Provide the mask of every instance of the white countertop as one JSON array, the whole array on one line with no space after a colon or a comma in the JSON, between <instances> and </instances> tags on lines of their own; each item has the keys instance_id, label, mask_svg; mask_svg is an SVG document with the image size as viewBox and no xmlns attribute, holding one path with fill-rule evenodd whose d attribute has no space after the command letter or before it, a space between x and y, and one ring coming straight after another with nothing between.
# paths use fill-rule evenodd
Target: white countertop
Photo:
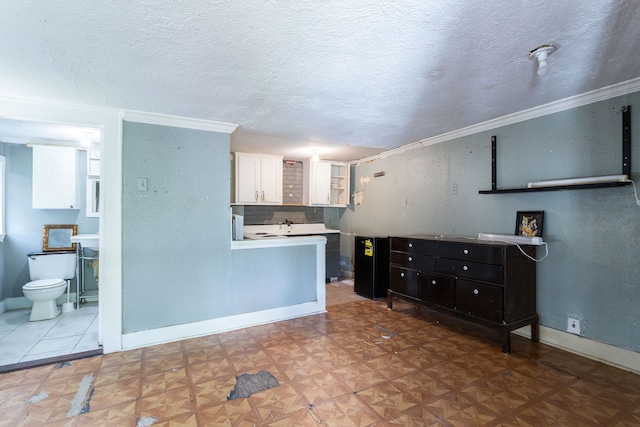
<instances>
[{"instance_id":1,"label":"white countertop","mask_svg":"<svg viewBox=\"0 0 640 427\"><path fill-rule=\"evenodd\" d=\"M319 235L314 235L310 236L293 236L289 237L285 236L281 236L278 238L264 238L237 240L231 241L231 249L234 250L244 249L267 248L292 246L321 245L326 245L326 237Z\"/></svg>"},{"instance_id":2,"label":"white countertop","mask_svg":"<svg viewBox=\"0 0 640 427\"><path fill-rule=\"evenodd\" d=\"M296 224L288 225L284 224L268 225L244 225L244 235L245 239L258 240L277 239L296 236L316 235L340 233L340 230L334 229L327 229L324 224L321 223L317 224Z\"/></svg>"}]
</instances>

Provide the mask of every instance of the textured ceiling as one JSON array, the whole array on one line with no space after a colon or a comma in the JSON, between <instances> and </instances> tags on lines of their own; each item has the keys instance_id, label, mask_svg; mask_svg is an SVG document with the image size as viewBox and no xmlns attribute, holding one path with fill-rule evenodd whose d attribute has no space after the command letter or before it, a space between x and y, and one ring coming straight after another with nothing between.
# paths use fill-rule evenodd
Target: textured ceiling
<instances>
[{"instance_id":1,"label":"textured ceiling","mask_svg":"<svg viewBox=\"0 0 640 427\"><path fill-rule=\"evenodd\" d=\"M467 0L322 0L167 0L131 2L127 0L63 1L12 0L3 3L0 19L0 96L88 104L234 123L241 125L232 138L232 150L280 153L290 157L308 157L312 148L326 158L355 159L640 76L640 2L631 0L545 0L518 2ZM549 74L541 78L535 74L536 63L527 57L528 50L551 42L560 48L549 57Z\"/></svg>"}]
</instances>

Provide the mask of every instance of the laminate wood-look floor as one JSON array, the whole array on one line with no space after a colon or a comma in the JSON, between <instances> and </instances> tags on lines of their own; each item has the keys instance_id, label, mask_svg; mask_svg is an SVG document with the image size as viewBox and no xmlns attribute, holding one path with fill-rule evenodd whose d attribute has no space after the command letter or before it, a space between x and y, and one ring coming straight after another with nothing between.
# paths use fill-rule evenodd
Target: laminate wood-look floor
<instances>
[{"instance_id":1,"label":"laminate wood-look floor","mask_svg":"<svg viewBox=\"0 0 640 427\"><path fill-rule=\"evenodd\" d=\"M328 283L328 313L184 341L8 373L0 375L0 426L383 426L640 426L640 376L515 336L512 340L512 354L503 355L498 332L453 319L399 300L388 310L385 302L354 297L351 288ZM247 398L227 400L239 374L267 371L277 378L279 386L260 391Z\"/></svg>"}]
</instances>

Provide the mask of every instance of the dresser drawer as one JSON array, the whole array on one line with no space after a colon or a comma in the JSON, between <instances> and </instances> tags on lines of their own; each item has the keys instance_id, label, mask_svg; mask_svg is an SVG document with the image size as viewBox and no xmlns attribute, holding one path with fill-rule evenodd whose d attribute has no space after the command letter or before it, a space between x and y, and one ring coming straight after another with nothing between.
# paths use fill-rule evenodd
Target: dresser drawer
<instances>
[{"instance_id":1,"label":"dresser drawer","mask_svg":"<svg viewBox=\"0 0 640 427\"><path fill-rule=\"evenodd\" d=\"M437 268L438 273L455 275L456 277L469 278L501 284L503 283L504 277L504 270L503 266L478 263L452 259L442 258L438 259Z\"/></svg>"},{"instance_id":2,"label":"dresser drawer","mask_svg":"<svg viewBox=\"0 0 640 427\"><path fill-rule=\"evenodd\" d=\"M498 323L503 321L502 287L495 286L463 280L457 280L455 284L455 302L457 311L490 321Z\"/></svg>"},{"instance_id":3,"label":"dresser drawer","mask_svg":"<svg viewBox=\"0 0 640 427\"><path fill-rule=\"evenodd\" d=\"M419 297L419 282L420 274L418 271L405 269L394 266L390 266L390 278L389 283L390 289L399 293L417 298Z\"/></svg>"},{"instance_id":4,"label":"dresser drawer","mask_svg":"<svg viewBox=\"0 0 640 427\"><path fill-rule=\"evenodd\" d=\"M390 240L390 247L391 251L404 252L425 255L434 257L437 249L437 241L398 237L392 237Z\"/></svg>"},{"instance_id":5,"label":"dresser drawer","mask_svg":"<svg viewBox=\"0 0 640 427\"><path fill-rule=\"evenodd\" d=\"M454 299L455 295L454 290L454 279L450 276L441 276L434 274L424 273L419 276L420 287L419 294L420 299L423 301L435 304L444 307L452 309L454 308Z\"/></svg>"},{"instance_id":6,"label":"dresser drawer","mask_svg":"<svg viewBox=\"0 0 640 427\"><path fill-rule=\"evenodd\" d=\"M431 271L435 271L436 265L434 257L430 256L419 255L411 253L390 251L390 263L410 269Z\"/></svg>"},{"instance_id":7,"label":"dresser drawer","mask_svg":"<svg viewBox=\"0 0 640 427\"><path fill-rule=\"evenodd\" d=\"M503 264L503 247L496 246L467 243L439 242L438 253L440 257L454 259L471 261L490 264L501 265Z\"/></svg>"}]
</instances>

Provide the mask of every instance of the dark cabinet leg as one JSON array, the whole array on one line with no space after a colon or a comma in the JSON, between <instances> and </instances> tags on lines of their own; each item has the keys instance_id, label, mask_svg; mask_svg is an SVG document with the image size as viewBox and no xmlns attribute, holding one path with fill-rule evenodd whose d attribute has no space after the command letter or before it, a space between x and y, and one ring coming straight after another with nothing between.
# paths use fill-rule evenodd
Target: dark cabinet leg
<instances>
[{"instance_id":1,"label":"dark cabinet leg","mask_svg":"<svg viewBox=\"0 0 640 427\"><path fill-rule=\"evenodd\" d=\"M505 355L510 353L510 331L508 327L503 327L502 330L502 351Z\"/></svg>"},{"instance_id":2,"label":"dark cabinet leg","mask_svg":"<svg viewBox=\"0 0 640 427\"><path fill-rule=\"evenodd\" d=\"M539 319L536 317L535 321L531 324L531 340L534 342L539 342Z\"/></svg>"},{"instance_id":3,"label":"dark cabinet leg","mask_svg":"<svg viewBox=\"0 0 640 427\"><path fill-rule=\"evenodd\" d=\"M388 309L392 309L393 307L392 294L390 290L388 290L387 293L387 301Z\"/></svg>"}]
</instances>

